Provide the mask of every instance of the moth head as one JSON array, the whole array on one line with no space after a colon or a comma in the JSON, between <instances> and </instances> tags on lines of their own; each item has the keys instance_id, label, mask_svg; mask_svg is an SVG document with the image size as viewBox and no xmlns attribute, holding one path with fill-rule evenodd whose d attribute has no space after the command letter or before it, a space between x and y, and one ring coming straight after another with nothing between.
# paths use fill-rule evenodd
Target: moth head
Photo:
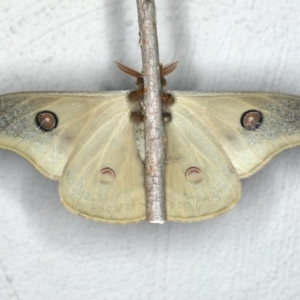
<instances>
[{"instance_id":1,"label":"moth head","mask_svg":"<svg viewBox=\"0 0 300 300\"><path fill-rule=\"evenodd\" d=\"M136 85L139 87L143 87L144 83L143 76L143 74L118 62L115 62L120 70L129 75L137 79L136 81ZM166 76L171 73L176 69L178 62L175 62L165 65L160 64L160 70L161 84L163 87L166 86L167 82L165 78L165 76Z\"/></svg>"}]
</instances>

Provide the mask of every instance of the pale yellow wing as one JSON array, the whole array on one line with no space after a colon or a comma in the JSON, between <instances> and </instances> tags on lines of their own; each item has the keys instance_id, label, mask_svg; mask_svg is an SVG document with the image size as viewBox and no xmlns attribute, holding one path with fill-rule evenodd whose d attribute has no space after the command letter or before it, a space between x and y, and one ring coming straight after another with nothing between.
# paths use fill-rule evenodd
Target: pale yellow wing
<instances>
[{"instance_id":1,"label":"pale yellow wing","mask_svg":"<svg viewBox=\"0 0 300 300\"><path fill-rule=\"evenodd\" d=\"M200 125L208 128L215 141L221 145L235 168L240 178L248 177L260 169L275 155L283 150L300 144L300 97L283 94L269 93L208 93L174 92L176 103L172 110L174 117L178 113L186 112L196 125ZM262 117L258 128L253 130L249 130L242 126L242 116L249 111L257 111L261 113Z\"/></svg>"},{"instance_id":2,"label":"pale yellow wing","mask_svg":"<svg viewBox=\"0 0 300 300\"><path fill-rule=\"evenodd\" d=\"M129 120L129 111L127 107L125 92L108 92L104 93L22 93L0 96L0 147L14 151L20 154L30 161L41 173L50 178L60 180L60 189L61 199L65 206L77 213L97 220L120 223L133 222L145 219L145 200L143 180L143 165L139 158L136 150L133 125ZM56 115L58 122L56 127L50 131L41 130L37 123L37 116L38 112L50 112ZM105 166L111 168L116 176L112 182L108 172L101 171Z\"/></svg>"},{"instance_id":3,"label":"pale yellow wing","mask_svg":"<svg viewBox=\"0 0 300 300\"><path fill-rule=\"evenodd\" d=\"M195 114L184 106L176 104L172 112L172 120L166 127L167 144L166 151L165 178L165 188L168 220L189 222L190 221L198 221L214 217L226 211L234 206L240 198L240 181L238 176L226 153L210 131L210 128L206 127L201 117Z\"/></svg>"},{"instance_id":4,"label":"pale yellow wing","mask_svg":"<svg viewBox=\"0 0 300 300\"><path fill-rule=\"evenodd\" d=\"M0 96L0 147L16 152L24 157L32 163L35 168L47 177L53 179L59 179L66 163L73 150L81 144L80 140L87 122L93 113L95 106L102 113L110 106L120 102L120 109L126 111L125 94L104 93L99 94L73 93L58 93L36 92L34 93L17 93ZM52 131L48 131L41 130L36 121L37 114L44 111L52 112L57 115L58 121L57 127Z\"/></svg>"},{"instance_id":5,"label":"pale yellow wing","mask_svg":"<svg viewBox=\"0 0 300 300\"><path fill-rule=\"evenodd\" d=\"M133 123L129 121L129 113L120 112L119 106L112 106L102 115L98 115L96 112L87 125L89 129L81 139L82 146L74 151L67 164L60 182L59 190L61 199L64 205L69 209L80 215L99 221L103 221L113 223L122 223L137 222L145 219L146 213L144 182L144 166L138 155L136 145L134 133Z\"/></svg>"}]
</instances>

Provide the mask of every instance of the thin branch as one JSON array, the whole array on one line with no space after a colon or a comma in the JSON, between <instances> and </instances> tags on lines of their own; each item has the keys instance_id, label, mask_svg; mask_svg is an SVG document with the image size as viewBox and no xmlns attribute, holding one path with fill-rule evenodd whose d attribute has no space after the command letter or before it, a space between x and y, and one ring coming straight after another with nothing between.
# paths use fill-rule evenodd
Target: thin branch
<instances>
[{"instance_id":1,"label":"thin branch","mask_svg":"<svg viewBox=\"0 0 300 300\"><path fill-rule=\"evenodd\" d=\"M145 107L145 146L146 150L145 169L145 179L147 210L147 217L150 222L162 224L166 219L165 201L164 192L164 132L162 120L161 84L159 63L158 43L156 25L156 13L154 0L137 0L138 15L143 65L143 74L145 93L144 101Z\"/></svg>"}]
</instances>

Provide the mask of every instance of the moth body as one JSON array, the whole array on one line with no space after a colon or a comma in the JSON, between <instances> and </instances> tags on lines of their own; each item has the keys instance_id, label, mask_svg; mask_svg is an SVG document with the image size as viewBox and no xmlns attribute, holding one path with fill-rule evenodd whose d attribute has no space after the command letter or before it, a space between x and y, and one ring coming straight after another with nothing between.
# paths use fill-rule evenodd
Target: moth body
<instances>
[{"instance_id":1,"label":"moth body","mask_svg":"<svg viewBox=\"0 0 300 300\"><path fill-rule=\"evenodd\" d=\"M84 93L33 92L11 94L0 96L0 147L14 151L27 159L36 169L49 178L59 181L59 192L60 198L65 207L77 214L93 220L119 224L136 222L146 220L146 204L144 182L144 163L145 158L144 125L145 117L141 97L133 101L128 99L129 92L116 91L117 92ZM165 192L168 220L187 222L204 220L215 217L231 209L240 200L241 188L240 179L250 176L259 170L274 156L283 150L300 144L300 97L290 95L271 93L207 93L174 91L165 93L169 97L162 97L164 110L162 115L165 131Z\"/></svg>"},{"instance_id":2,"label":"moth body","mask_svg":"<svg viewBox=\"0 0 300 300\"><path fill-rule=\"evenodd\" d=\"M144 122L146 118L145 113L145 108L144 97L145 91L143 82L143 78L142 74L120 63L116 63L121 70L127 74L137 78L136 85L136 90L130 91L127 95L128 105L130 112L130 118L134 123L136 142L137 149L139 156L143 163L145 162L146 151L145 148L145 129ZM175 100L173 96L169 93L166 92L162 89L161 98L163 109L162 115L164 130L166 130L165 125L172 120L171 113L169 107L174 104ZM174 71L177 66L177 62L164 66L160 63L160 68L161 84L163 89L166 86L166 81L165 76L169 74ZM164 141L166 144L166 137Z\"/></svg>"}]
</instances>

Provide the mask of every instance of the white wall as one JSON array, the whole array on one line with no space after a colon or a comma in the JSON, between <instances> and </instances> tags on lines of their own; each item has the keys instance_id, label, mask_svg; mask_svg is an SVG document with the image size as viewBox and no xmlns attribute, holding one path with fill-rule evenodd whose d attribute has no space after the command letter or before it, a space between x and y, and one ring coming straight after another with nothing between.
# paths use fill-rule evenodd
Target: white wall
<instances>
[{"instance_id":1,"label":"white wall","mask_svg":"<svg viewBox=\"0 0 300 300\"><path fill-rule=\"evenodd\" d=\"M213 220L191 224L169 223L161 226L145 223L123 226L116 226L92 222L76 216L64 209L59 200L57 192L57 182L52 182L41 175L26 161L17 155L3 150L0 151L0 300L72 299L215 299L219 300L252 299L260 300L275 299L299 299L300 289L300 147L282 152L256 175L244 181L241 202L231 211ZM300 0L235 0L208 0L176 1L157 1L157 11L161 62L181 61L178 68L168 79L170 89L208 91L249 90L278 91L300 95ZM135 1L109 0L51 0L0 0L0 94L12 92L38 90L85 91L131 89L135 86L133 80L120 72L111 61L117 60L137 69L141 68Z\"/></svg>"}]
</instances>

